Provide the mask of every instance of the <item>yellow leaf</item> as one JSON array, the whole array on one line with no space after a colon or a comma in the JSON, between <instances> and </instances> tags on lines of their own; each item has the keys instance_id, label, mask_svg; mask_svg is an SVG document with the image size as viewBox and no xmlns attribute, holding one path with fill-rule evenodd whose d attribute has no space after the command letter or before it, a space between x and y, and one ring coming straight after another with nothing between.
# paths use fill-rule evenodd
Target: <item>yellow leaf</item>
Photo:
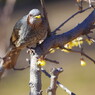
<instances>
[{"instance_id":1,"label":"yellow leaf","mask_svg":"<svg viewBox=\"0 0 95 95\"><path fill-rule=\"evenodd\" d=\"M82 37L78 37L72 41L74 47L75 45L76 47L81 45L82 43L83 45L83 38Z\"/></svg>"},{"instance_id":2,"label":"yellow leaf","mask_svg":"<svg viewBox=\"0 0 95 95\"><path fill-rule=\"evenodd\" d=\"M65 49L62 49L60 50L65 52L68 53L71 51Z\"/></svg>"},{"instance_id":3,"label":"yellow leaf","mask_svg":"<svg viewBox=\"0 0 95 95\"><path fill-rule=\"evenodd\" d=\"M87 63L85 62L83 58L80 59L81 63L81 66L86 66Z\"/></svg>"},{"instance_id":4,"label":"yellow leaf","mask_svg":"<svg viewBox=\"0 0 95 95\"><path fill-rule=\"evenodd\" d=\"M56 47L56 49L61 49L58 47Z\"/></svg>"},{"instance_id":5,"label":"yellow leaf","mask_svg":"<svg viewBox=\"0 0 95 95\"><path fill-rule=\"evenodd\" d=\"M37 64L41 66L42 66L46 65L46 61L44 60L38 59L38 60Z\"/></svg>"},{"instance_id":6,"label":"yellow leaf","mask_svg":"<svg viewBox=\"0 0 95 95\"><path fill-rule=\"evenodd\" d=\"M48 51L50 51L50 53L54 53L55 51L56 50L52 48Z\"/></svg>"},{"instance_id":7,"label":"yellow leaf","mask_svg":"<svg viewBox=\"0 0 95 95\"><path fill-rule=\"evenodd\" d=\"M72 47L72 42L70 42L64 45L64 47L68 49L72 49L73 45Z\"/></svg>"},{"instance_id":8,"label":"yellow leaf","mask_svg":"<svg viewBox=\"0 0 95 95\"><path fill-rule=\"evenodd\" d=\"M87 42L90 46L93 42L94 41L90 39L86 39Z\"/></svg>"},{"instance_id":9,"label":"yellow leaf","mask_svg":"<svg viewBox=\"0 0 95 95\"><path fill-rule=\"evenodd\" d=\"M75 39L70 42L69 42L65 45L64 46L65 48L70 49L71 49L76 46L76 47L81 45L82 43L83 45L83 38L81 37L79 37Z\"/></svg>"}]
</instances>

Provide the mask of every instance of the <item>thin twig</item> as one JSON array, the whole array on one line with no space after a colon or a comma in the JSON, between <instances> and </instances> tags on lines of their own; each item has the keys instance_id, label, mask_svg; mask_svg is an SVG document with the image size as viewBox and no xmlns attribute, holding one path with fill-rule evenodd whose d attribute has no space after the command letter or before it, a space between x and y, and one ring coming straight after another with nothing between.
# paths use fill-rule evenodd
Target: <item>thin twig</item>
<instances>
[{"instance_id":1,"label":"thin twig","mask_svg":"<svg viewBox=\"0 0 95 95\"><path fill-rule=\"evenodd\" d=\"M65 92L66 90L66 94L67 93L70 95L77 95L72 92L67 88L58 81L57 80L57 85L61 87ZM41 67L41 71L48 77L51 78L51 76L47 71L42 68Z\"/></svg>"},{"instance_id":2,"label":"thin twig","mask_svg":"<svg viewBox=\"0 0 95 95\"><path fill-rule=\"evenodd\" d=\"M50 35L51 31L48 19L46 8L44 0L40 0L43 12L44 19L45 19L48 26L48 35Z\"/></svg>"},{"instance_id":3,"label":"thin twig","mask_svg":"<svg viewBox=\"0 0 95 95\"><path fill-rule=\"evenodd\" d=\"M82 13L91 8L92 7L89 7L85 9L77 12L75 13L71 16L65 21L56 28L53 32L54 35L56 32L56 31L60 30L61 27L74 17L80 13Z\"/></svg>"},{"instance_id":4,"label":"thin twig","mask_svg":"<svg viewBox=\"0 0 95 95\"><path fill-rule=\"evenodd\" d=\"M95 64L95 60L93 59L85 53L83 51L79 51L70 49L64 48L65 49L71 52L77 53L81 54L90 60Z\"/></svg>"},{"instance_id":5,"label":"thin twig","mask_svg":"<svg viewBox=\"0 0 95 95\"><path fill-rule=\"evenodd\" d=\"M82 12L83 6L83 0L76 0L77 2L77 6L78 4L79 10L81 10ZM79 1L79 2L78 3L78 1Z\"/></svg>"},{"instance_id":6,"label":"thin twig","mask_svg":"<svg viewBox=\"0 0 95 95\"><path fill-rule=\"evenodd\" d=\"M17 68L13 67L13 70L21 71L26 69L30 67L31 66L27 66L22 68ZM56 64L59 64L59 62L55 60L50 60L52 59L45 58L45 60ZM30 65L30 61L29 59L29 63ZM1 69L0 68L0 70L1 70Z\"/></svg>"},{"instance_id":7,"label":"thin twig","mask_svg":"<svg viewBox=\"0 0 95 95\"><path fill-rule=\"evenodd\" d=\"M21 71L26 69L30 67L31 66L27 66L22 68L17 68L13 67L13 70L16 70Z\"/></svg>"},{"instance_id":8,"label":"thin twig","mask_svg":"<svg viewBox=\"0 0 95 95\"><path fill-rule=\"evenodd\" d=\"M50 60L52 59L45 58L45 60L56 64L59 64L59 62L55 60Z\"/></svg>"}]
</instances>

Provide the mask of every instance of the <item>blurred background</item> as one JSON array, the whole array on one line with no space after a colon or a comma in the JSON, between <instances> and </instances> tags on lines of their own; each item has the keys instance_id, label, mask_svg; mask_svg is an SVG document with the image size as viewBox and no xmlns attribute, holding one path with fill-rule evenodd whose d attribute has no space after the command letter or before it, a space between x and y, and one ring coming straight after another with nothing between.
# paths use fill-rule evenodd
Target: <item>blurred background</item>
<instances>
[{"instance_id":1,"label":"blurred background","mask_svg":"<svg viewBox=\"0 0 95 95\"><path fill-rule=\"evenodd\" d=\"M60 62L60 64L55 65L55 64L48 62L47 62L46 66L42 67L45 68L49 73L52 67L63 67L64 71L65 72L61 73L58 80L69 89L78 95L95 95L95 65L90 61L84 57L84 58L87 63L88 64L84 67L81 67L80 62L80 54L70 53L65 53L59 50L58 49L55 53L51 54L50 53L47 57L51 59L56 60ZM40 9L41 11L40 0L0 0L0 56L2 57L5 55L9 45L10 35L11 37L12 30L15 24L20 18L28 13L31 9L36 8ZM0 95L28 95L29 93L29 69L25 69L27 70L19 71L9 70L5 72L1 80L0 81ZM69 17L73 14L78 11L78 7L76 4L75 0L45 0L48 14L50 26L52 30L52 31ZM78 15L71 20L63 26L59 32L60 33L66 32L71 29L75 27L77 24L81 22L91 13L92 9L89 10L79 15ZM29 65L27 61L26 63L26 58L30 58L29 57L26 53L26 50L25 50L23 51L22 51L17 63L16 68L20 68ZM95 44L90 45L90 46L86 43L85 42L82 46L84 47L86 53L94 59L95 59ZM46 89L48 88L49 84L50 81L48 77L46 77L42 72L42 82L43 88L42 86L43 94L44 95L46 95ZM57 95L69 95L59 87L58 87L57 91ZM84 8L88 7L88 3L84 3ZM92 36L94 36L95 37L93 33ZM79 48L74 48L77 49Z\"/></svg>"}]
</instances>

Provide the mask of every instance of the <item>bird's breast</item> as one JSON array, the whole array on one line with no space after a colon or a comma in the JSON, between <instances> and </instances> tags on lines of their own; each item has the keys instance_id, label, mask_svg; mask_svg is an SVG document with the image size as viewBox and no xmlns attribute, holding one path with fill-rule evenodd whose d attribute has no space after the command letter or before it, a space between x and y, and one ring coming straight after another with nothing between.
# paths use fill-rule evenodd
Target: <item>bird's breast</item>
<instances>
[{"instance_id":1,"label":"bird's breast","mask_svg":"<svg viewBox=\"0 0 95 95\"><path fill-rule=\"evenodd\" d=\"M19 31L19 35L18 33L19 37L19 38L16 43L16 47L20 47L33 46L41 41L41 43L43 39L44 40L47 36L47 26L46 25L42 23L43 24L35 25L31 26L26 23L24 24L23 25Z\"/></svg>"}]
</instances>

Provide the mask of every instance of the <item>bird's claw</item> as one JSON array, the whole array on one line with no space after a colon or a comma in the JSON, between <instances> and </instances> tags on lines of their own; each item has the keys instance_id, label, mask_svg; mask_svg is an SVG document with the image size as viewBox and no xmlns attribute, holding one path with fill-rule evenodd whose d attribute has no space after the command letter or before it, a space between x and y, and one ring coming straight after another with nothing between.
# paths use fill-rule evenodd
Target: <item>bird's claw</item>
<instances>
[{"instance_id":1,"label":"bird's claw","mask_svg":"<svg viewBox=\"0 0 95 95\"><path fill-rule=\"evenodd\" d=\"M30 48L27 50L28 55L29 54L35 54L35 50Z\"/></svg>"}]
</instances>

